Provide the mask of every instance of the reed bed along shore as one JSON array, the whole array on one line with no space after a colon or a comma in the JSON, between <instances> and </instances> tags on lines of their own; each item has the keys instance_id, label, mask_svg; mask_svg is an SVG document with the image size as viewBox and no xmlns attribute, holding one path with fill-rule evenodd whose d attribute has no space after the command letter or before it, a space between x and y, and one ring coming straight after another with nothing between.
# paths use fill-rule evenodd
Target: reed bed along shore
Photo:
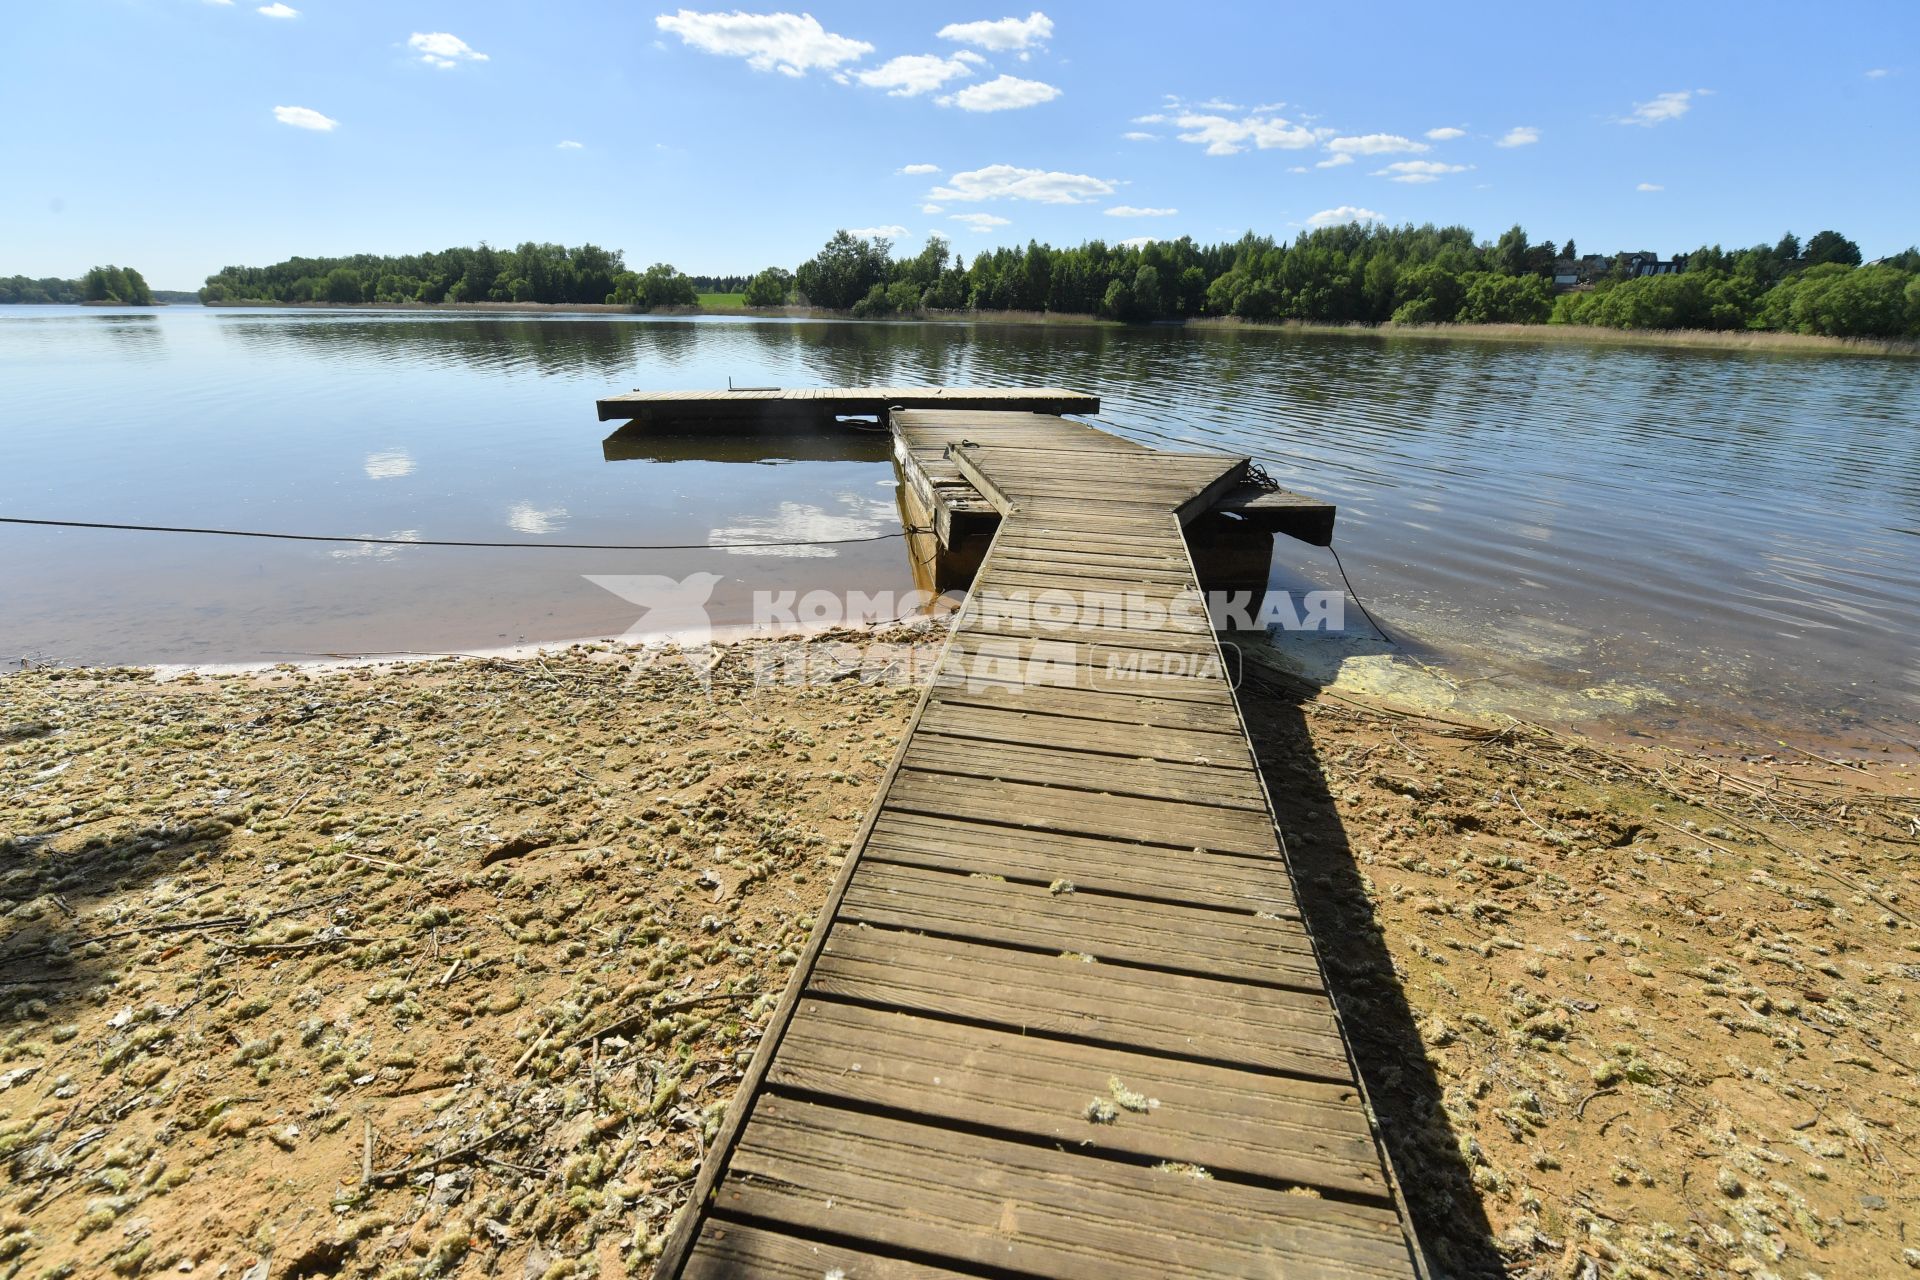
<instances>
[{"instance_id":1,"label":"reed bed along shore","mask_svg":"<svg viewBox=\"0 0 1920 1280\"><path fill-rule=\"evenodd\" d=\"M0 958L0 1276L620 1276L646 1273L908 719L936 635L905 631L728 646L653 665L596 645L533 657L155 678L141 670L32 670L0 678ZM1915 777L1899 764L1599 747L1534 726L1432 718L1312 689L1256 666L1244 699L1305 905L1426 1247L1450 1276L1894 1276L1919 1263L1920 1109ZM802 665L812 682L767 684L756 673Z\"/></svg>"}]
</instances>

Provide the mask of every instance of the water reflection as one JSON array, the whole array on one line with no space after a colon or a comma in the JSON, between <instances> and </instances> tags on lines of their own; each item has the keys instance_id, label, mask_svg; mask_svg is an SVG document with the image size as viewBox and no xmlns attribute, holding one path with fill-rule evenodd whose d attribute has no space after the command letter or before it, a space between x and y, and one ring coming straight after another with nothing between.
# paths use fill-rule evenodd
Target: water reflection
<instances>
[{"instance_id":1,"label":"water reflection","mask_svg":"<svg viewBox=\"0 0 1920 1280\"><path fill-rule=\"evenodd\" d=\"M368 478L377 480L405 477L415 470L416 462L406 449L397 449L377 452L368 454L363 464L363 469Z\"/></svg>"},{"instance_id":2,"label":"water reflection","mask_svg":"<svg viewBox=\"0 0 1920 1280\"><path fill-rule=\"evenodd\" d=\"M717 544L759 544L728 547L731 555L823 559L836 555L836 548L819 543L873 537L898 528L897 510L894 503L849 494L840 496L831 508L809 503L782 500L773 512L711 529L710 540Z\"/></svg>"},{"instance_id":3,"label":"water reflection","mask_svg":"<svg viewBox=\"0 0 1920 1280\"><path fill-rule=\"evenodd\" d=\"M569 514L568 509L564 506L544 508L535 507L531 502L516 502L507 512L506 521L509 528L516 532L536 536L554 533L562 528Z\"/></svg>"},{"instance_id":4,"label":"water reflection","mask_svg":"<svg viewBox=\"0 0 1920 1280\"><path fill-rule=\"evenodd\" d=\"M877 429L846 426L834 431L799 432L783 429L745 430L725 426L703 431L667 432L630 422L602 440L602 451L606 461L688 462L693 461L771 465L789 461L885 462L889 456L888 434Z\"/></svg>"}]
</instances>

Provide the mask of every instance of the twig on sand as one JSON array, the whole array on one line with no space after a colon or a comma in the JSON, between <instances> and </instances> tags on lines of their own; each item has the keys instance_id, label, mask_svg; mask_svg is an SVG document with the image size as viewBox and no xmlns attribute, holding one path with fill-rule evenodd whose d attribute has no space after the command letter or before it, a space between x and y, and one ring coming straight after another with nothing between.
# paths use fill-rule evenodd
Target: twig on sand
<instances>
[{"instance_id":1,"label":"twig on sand","mask_svg":"<svg viewBox=\"0 0 1920 1280\"><path fill-rule=\"evenodd\" d=\"M565 1046L571 1048L621 1032L646 1019L685 1008L710 1003L748 1001L757 998L761 992L727 992L691 997L633 1011L592 1031L577 1036Z\"/></svg>"},{"instance_id":2,"label":"twig on sand","mask_svg":"<svg viewBox=\"0 0 1920 1280\"><path fill-rule=\"evenodd\" d=\"M420 1160L399 1168L366 1172L364 1182L369 1185L389 1185L455 1160L475 1154L521 1126L522 1120L514 1120L463 1146L447 1152Z\"/></svg>"}]
</instances>

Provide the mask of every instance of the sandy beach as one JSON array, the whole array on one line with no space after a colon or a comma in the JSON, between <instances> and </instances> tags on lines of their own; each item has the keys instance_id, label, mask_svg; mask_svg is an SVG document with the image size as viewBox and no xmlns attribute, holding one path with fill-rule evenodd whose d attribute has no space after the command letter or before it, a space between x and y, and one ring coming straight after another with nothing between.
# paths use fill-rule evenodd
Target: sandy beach
<instances>
[{"instance_id":1,"label":"sandy beach","mask_svg":"<svg viewBox=\"0 0 1920 1280\"><path fill-rule=\"evenodd\" d=\"M32 670L3 677L5 1049L0 1056L0 1139L11 1183L0 1233L0 1275L621 1275L645 1272L911 713L937 634L899 631L732 644L649 664L602 645L524 656L175 676L139 670ZM1602 745L1507 719L1435 715L1302 683L1256 664L1242 693L1306 910L1426 1249L1451 1275L1892 1275L1915 1263L1916 1069L1911 993L1920 953L1911 915L1917 784L1910 763Z\"/></svg>"}]
</instances>

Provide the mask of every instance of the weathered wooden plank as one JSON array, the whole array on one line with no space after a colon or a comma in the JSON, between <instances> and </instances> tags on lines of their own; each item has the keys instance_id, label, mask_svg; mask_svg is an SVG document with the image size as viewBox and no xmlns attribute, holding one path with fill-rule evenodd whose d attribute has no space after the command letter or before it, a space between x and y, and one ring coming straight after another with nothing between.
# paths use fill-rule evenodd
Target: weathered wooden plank
<instances>
[{"instance_id":1,"label":"weathered wooden plank","mask_svg":"<svg viewBox=\"0 0 1920 1280\"><path fill-rule=\"evenodd\" d=\"M1188 803L1146 799L1102 793L1098 774L1085 779L1081 790L922 773L902 766L885 800L887 806L925 814L1004 823L1072 834L1096 835L1255 857L1278 857L1277 837L1267 814Z\"/></svg>"},{"instance_id":2,"label":"weathered wooden plank","mask_svg":"<svg viewBox=\"0 0 1920 1280\"><path fill-rule=\"evenodd\" d=\"M1374 1141L1353 1086L1287 1079L1117 1049L957 1024L901 1011L879 1010L813 998L804 1000L794 1030L768 1077L772 1087L922 1116L945 1123L1002 1130L1059 1143L1085 1154L1113 1152L1152 1161L1185 1161L1222 1173L1383 1199L1387 1194Z\"/></svg>"},{"instance_id":3,"label":"weathered wooden plank","mask_svg":"<svg viewBox=\"0 0 1920 1280\"><path fill-rule=\"evenodd\" d=\"M941 659L934 676L934 687L944 695L950 691L961 700L989 705L1016 705L1021 698L1073 692L1129 698L1141 703L1191 703L1196 709L1197 721L1168 721L1157 707L1101 706L1093 714L1115 716L1119 722L1215 724L1232 705L1231 695L1220 680L1192 678L1191 674L1163 674L1161 668L1211 671L1216 663L1212 655L1202 652L1190 655L1170 654L1152 669L1120 670L1073 662L1075 640L1051 634L1028 637L1048 644L1033 660L951 647Z\"/></svg>"},{"instance_id":4,"label":"weathered wooden plank","mask_svg":"<svg viewBox=\"0 0 1920 1280\"><path fill-rule=\"evenodd\" d=\"M1021 830L888 810L881 817L867 843L863 859L967 873L985 874L1047 887L1066 881L1083 891L1281 916L1297 916L1290 880L1282 868L1262 862L1196 851L1147 846L1113 839Z\"/></svg>"},{"instance_id":5,"label":"weathered wooden plank","mask_svg":"<svg viewBox=\"0 0 1920 1280\"><path fill-rule=\"evenodd\" d=\"M985 584L1004 593L1022 592L1032 596L1063 591L1094 604L1110 603L1123 608L1131 603L1157 605L1162 608L1174 603L1198 613L1204 612L1205 598L1190 578L1161 581L1128 575L1125 571L1089 565L1034 570L1018 566L1001 556L995 554Z\"/></svg>"},{"instance_id":6,"label":"weathered wooden plank","mask_svg":"<svg viewBox=\"0 0 1920 1280\"><path fill-rule=\"evenodd\" d=\"M1119 1280L1293 1274L1349 1280L1412 1276L1408 1248L1392 1209L1296 1196L965 1133L764 1094L735 1156L736 1175L721 1188L715 1208L723 1214L942 1255L966 1264L1071 1280Z\"/></svg>"},{"instance_id":7,"label":"weathered wooden plank","mask_svg":"<svg viewBox=\"0 0 1920 1280\"><path fill-rule=\"evenodd\" d=\"M680 1275L688 1280L738 1280L765 1277L775 1280L821 1280L825 1276L837 1276L845 1280L969 1280L975 1275L830 1243L823 1243L750 1224L712 1218L706 1222Z\"/></svg>"},{"instance_id":8,"label":"weathered wooden plank","mask_svg":"<svg viewBox=\"0 0 1920 1280\"><path fill-rule=\"evenodd\" d=\"M939 668L948 674L1004 675L1006 663L1022 664L1020 678L1032 684L1079 685L1095 674L1104 679L1109 672L1150 673L1169 682L1186 681L1177 687L1189 693L1205 694L1204 700L1217 701L1219 684L1227 672L1220 654L1209 650L1146 649L1065 639L1051 634L1043 636L963 635L955 636ZM1090 669L1083 672L1050 669L1056 666Z\"/></svg>"},{"instance_id":9,"label":"weathered wooden plank","mask_svg":"<svg viewBox=\"0 0 1920 1280\"><path fill-rule=\"evenodd\" d=\"M1099 1042L1148 1052L1349 1083L1354 1078L1325 995L1169 972L1089 962L1077 954L1056 957L1006 949L982 943L873 928L843 927L832 932L808 981L808 991L1026 1031Z\"/></svg>"},{"instance_id":10,"label":"weathered wooden plank","mask_svg":"<svg viewBox=\"0 0 1920 1280\"><path fill-rule=\"evenodd\" d=\"M1070 589L1063 588L1061 596L996 591L988 574L977 582L967 611L968 625L981 632L1121 645L1138 648L1177 649L1188 652L1213 652L1216 643L1211 622L1202 609L1174 612L1149 627L1129 626L1126 616L1110 623L1106 597L1091 592L1079 600Z\"/></svg>"},{"instance_id":11,"label":"weathered wooden plank","mask_svg":"<svg viewBox=\"0 0 1920 1280\"><path fill-rule=\"evenodd\" d=\"M978 740L985 744L1024 743L1117 754L1140 758L1214 764L1230 767L1252 767L1252 759L1239 735L1211 729L1195 731L1155 725L1118 724L1106 719L1090 719L1025 710L1011 710L974 707L942 699L930 704L921 720L922 731Z\"/></svg>"},{"instance_id":12,"label":"weathered wooden plank","mask_svg":"<svg viewBox=\"0 0 1920 1280\"><path fill-rule=\"evenodd\" d=\"M1300 922L1076 893L1051 893L1047 887L875 862L863 864L850 882L841 904L840 919L1048 952L1091 955L1099 961L1310 991L1324 989L1316 958Z\"/></svg>"},{"instance_id":13,"label":"weathered wooden plank","mask_svg":"<svg viewBox=\"0 0 1920 1280\"><path fill-rule=\"evenodd\" d=\"M1218 730L1221 720L1221 701L1143 695L1135 682L1080 686L1034 686L994 679L986 673L935 675L932 685L934 700L950 704L1094 719L1117 726L1153 726L1198 730Z\"/></svg>"},{"instance_id":14,"label":"weathered wooden plank","mask_svg":"<svg viewBox=\"0 0 1920 1280\"><path fill-rule=\"evenodd\" d=\"M905 757L905 767L923 771L1050 785L1078 786L1091 774L1103 791L1122 795L1196 802L1266 812L1266 798L1257 776L1248 770L1152 760L1050 747L1001 744L986 752L976 740L944 737L924 731L915 735Z\"/></svg>"},{"instance_id":15,"label":"weathered wooden plank","mask_svg":"<svg viewBox=\"0 0 1920 1280\"><path fill-rule=\"evenodd\" d=\"M1185 559L1168 554L1132 554L1122 551L1067 551L1057 548L1010 545L993 548L994 563L1005 572L1059 575L1092 574L1122 579L1190 586L1196 585Z\"/></svg>"}]
</instances>

